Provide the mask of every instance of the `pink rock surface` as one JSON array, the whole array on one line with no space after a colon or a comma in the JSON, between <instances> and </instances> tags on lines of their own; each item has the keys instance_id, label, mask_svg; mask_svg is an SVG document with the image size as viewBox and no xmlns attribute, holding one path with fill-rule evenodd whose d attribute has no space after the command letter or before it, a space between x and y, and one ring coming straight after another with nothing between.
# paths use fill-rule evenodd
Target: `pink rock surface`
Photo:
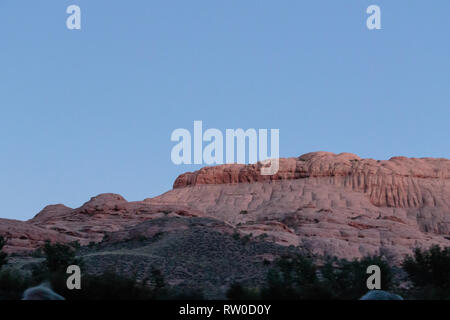
<instances>
[{"instance_id":1,"label":"pink rock surface","mask_svg":"<svg viewBox=\"0 0 450 320\"><path fill-rule=\"evenodd\" d=\"M0 234L7 232L10 239L8 250L35 248L46 238L56 241L72 241L77 238L84 245L92 241L100 241L107 232L116 232L119 237L123 230L147 220L169 215L212 217L226 223L243 233L263 235L268 239L283 245L301 246L318 255L333 255L345 258L360 257L369 254L386 254L396 261L416 247L428 247L433 244L450 246L450 160L446 159L395 157L385 161L362 159L351 153L334 154L327 152L313 152L296 158L280 159L280 171L274 176L260 176L260 164L250 165L226 165L204 168L196 172L183 174L175 180L174 189L160 196L136 202L129 202L119 195L105 194L93 198L78 209L72 209L62 205L48 206L35 217L27 222L0 220Z\"/></svg>"},{"instance_id":2,"label":"pink rock surface","mask_svg":"<svg viewBox=\"0 0 450 320\"><path fill-rule=\"evenodd\" d=\"M43 245L46 239L54 242L69 242L77 239L61 234L57 231L47 230L22 221L4 219L0 219L0 234L7 240L7 244L4 249L7 253L26 251Z\"/></svg>"},{"instance_id":3,"label":"pink rock surface","mask_svg":"<svg viewBox=\"0 0 450 320\"><path fill-rule=\"evenodd\" d=\"M280 159L280 168L277 174L270 176L260 175L261 164L249 165L225 165L213 167L206 167L196 172L183 174L177 178L174 184L174 189L190 186L199 185L260 182L326 177L330 179L333 184L348 187L355 191L363 192L369 196L371 202L377 206L400 207L420 207L426 204L435 205L448 204L450 200L450 195L439 192L439 183L450 180L450 160L446 159L394 157L386 161L379 161L371 159L362 159L353 154L347 153L335 154L328 152L316 152L303 155L297 158ZM447 203L435 203L442 200Z\"/></svg>"},{"instance_id":4,"label":"pink rock surface","mask_svg":"<svg viewBox=\"0 0 450 320\"><path fill-rule=\"evenodd\" d=\"M234 224L244 232L256 234L266 233L269 237L281 244L298 245L309 248L313 253L335 255L347 258L359 257L369 254L383 253L397 258L411 252L413 247L428 247L432 244L450 245L450 160L429 158L415 159L396 157L386 161L363 159L350 153L335 154L327 152L307 153L299 158L280 159L280 170L275 176L263 176L259 174L260 165L227 165L204 168L196 172L183 174L175 181L173 190L149 201L155 203L159 201L183 204L204 212L208 215ZM283 223L289 230L274 226L273 222Z\"/></svg>"},{"instance_id":5,"label":"pink rock surface","mask_svg":"<svg viewBox=\"0 0 450 320\"><path fill-rule=\"evenodd\" d=\"M7 252L29 251L35 249L43 244L45 240L64 243L78 241L83 245L89 244L91 241L96 242L101 241L106 233L121 231L128 226L132 226L144 221L164 216L201 216L203 212L177 205L153 204L142 202L128 202L122 196L114 194L102 194L92 199L79 208L72 209L62 205L51 205L46 207L32 219L25 222L12 220L0 219L0 234L8 240L6 248Z\"/></svg>"},{"instance_id":6,"label":"pink rock surface","mask_svg":"<svg viewBox=\"0 0 450 320\"><path fill-rule=\"evenodd\" d=\"M201 216L202 212L181 206L175 205L155 204L139 201L133 202L129 202L119 195L115 194L102 194L92 198L78 209L72 209L61 206L48 206L27 223L46 229L57 231L57 232L77 238L82 244L86 244L92 241L101 241L105 233L118 231L127 226L134 225L144 221L168 215L191 216Z\"/></svg>"}]
</instances>

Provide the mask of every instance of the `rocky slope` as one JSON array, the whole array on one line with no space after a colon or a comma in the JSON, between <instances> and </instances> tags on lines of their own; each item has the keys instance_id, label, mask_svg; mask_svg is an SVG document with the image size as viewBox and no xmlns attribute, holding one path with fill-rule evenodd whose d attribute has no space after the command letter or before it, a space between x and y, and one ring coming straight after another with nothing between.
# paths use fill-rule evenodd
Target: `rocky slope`
<instances>
[{"instance_id":1,"label":"rocky slope","mask_svg":"<svg viewBox=\"0 0 450 320\"><path fill-rule=\"evenodd\" d=\"M93 198L79 208L72 209L60 204L47 206L32 219L25 222L0 219L0 232L8 241L4 249L8 252L30 251L44 244L45 239L54 242L69 242L78 241L83 245L101 241L105 235L122 230L129 226L134 226L144 221L167 216L198 217L204 214L194 209L176 205L152 204L145 202L128 202L122 196L115 194L103 194Z\"/></svg>"},{"instance_id":2,"label":"rocky slope","mask_svg":"<svg viewBox=\"0 0 450 320\"><path fill-rule=\"evenodd\" d=\"M296 158L280 159L280 171L274 176L263 176L259 174L261 165L225 165L205 168L192 173L185 173L176 179L173 190L157 197L138 202L128 202L119 195L108 194L95 197L78 209L71 209L61 205L47 207L34 218L26 222L0 220L0 233L9 237L8 250L13 251L34 248L47 238L56 241L69 241L78 240L83 244L101 240L106 232L112 238L122 237L125 231L146 221L170 216L197 217L206 217L217 220L218 224L211 227L222 232L224 228L217 228L223 223L239 233L258 235L277 244L299 246L314 254L349 258L378 253L384 254L395 260L408 253L415 247L427 247L433 244L450 245L450 160L429 158L415 159L397 157L384 161L362 159L355 155L346 153L336 155L328 152L314 152ZM132 232L146 233L141 226ZM172 230L182 227L174 224Z\"/></svg>"},{"instance_id":3,"label":"rocky slope","mask_svg":"<svg viewBox=\"0 0 450 320\"><path fill-rule=\"evenodd\" d=\"M233 227L216 219L196 217L178 217L174 216L148 220L139 224L111 234L107 241L83 249L80 254L85 262L88 273L101 273L105 270L113 270L117 273L129 275L134 274L140 280L150 276L152 267L160 270L171 286L177 287L181 291L194 289L202 291L208 299L224 299L226 291L232 283L238 282L250 287L261 286L264 282L267 272L270 267L270 262L283 255L291 253L302 253L300 249L278 245L261 239L237 236Z\"/></svg>"}]
</instances>

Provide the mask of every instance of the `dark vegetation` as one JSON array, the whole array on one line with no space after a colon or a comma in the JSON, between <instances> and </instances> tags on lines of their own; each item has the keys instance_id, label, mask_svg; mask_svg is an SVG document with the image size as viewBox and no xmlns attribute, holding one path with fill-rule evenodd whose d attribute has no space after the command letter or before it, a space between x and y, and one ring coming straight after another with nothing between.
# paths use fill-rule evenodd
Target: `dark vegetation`
<instances>
[{"instance_id":1,"label":"dark vegetation","mask_svg":"<svg viewBox=\"0 0 450 320\"><path fill-rule=\"evenodd\" d=\"M398 293L406 299L435 300L450 300L450 247L442 248L438 246L434 246L427 250L416 249L413 255L405 258L401 265L401 269L392 268L382 257L376 256L350 261L346 260L331 259L320 267L315 266L311 259L301 256L284 256L277 260L268 273L265 285L260 288L247 288L238 283L234 283L227 292L227 298L236 300L245 299L273 299L290 300L313 299L336 299L340 300L357 299L367 292L366 281L368 277L366 273L367 267L371 265L378 265L381 270L381 288L386 291ZM403 282L403 286L399 286L399 282ZM395 275L403 275L399 277Z\"/></svg>"},{"instance_id":2,"label":"dark vegetation","mask_svg":"<svg viewBox=\"0 0 450 320\"><path fill-rule=\"evenodd\" d=\"M400 269L390 267L384 258L377 256L366 257L359 260L329 259L317 265L311 257L297 253L288 253L271 262L265 259L262 264L267 270L264 282L250 285L235 280L226 291L226 298L234 300L249 300L272 299L278 300L333 299L343 300L358 299L367 292L366 281L369 276L366 272L368 265L378 265L381 270L381 289L398 293L408 299L450 299L450 248L442 248L435 246L427 250L416 249L413 255L404 259ZM67 245L46 243L34 256L42 257L39 263L35 263L29 272L9 267L7 256L1 251L6 241L0 237L0 300L10 300L21 299L23 293L27 288L47 282L54 291L70 300L126 300L130 299L137 300L190 299L198 300L207 298L206 289L202 292L199 288L174 287L169 285L161 271L153 266L146 272L144 277L131 273L119 273L112 269L97 273L82 273L82 290L68 290L66 284L67 278L66 267L75 264L84 269L85 261L77 253L95 248L98 244L81 248L77 242ZM242 238L236 239L236 243L242 244ZM139 238L139 242L152 241ZM133 245L128 241L127 246ZM403 285L399 286L400 281Z\"/></svg>"},{"instance_id":3,"label":"dark vegetation","mask_svg":"<svg viewBox=\"0 0 450 320\"><path fill-rule=\"evenodd\" d=\"M443 299L447 300L450 299L450 247L442 248L438 246L434 246L427 250L415 249L413 256L408 257L403 261L402 265L413 285L411 297L418 299L426 299L439 300Z\"/></svg>"},{"instance_id":4,"label":"dark vegetation","mask_svg":"<svg viewBox=\"0 0 450 320\"><path fill-rule=\"evenodd\" d=\"M78 243L73 243L69 245L46 243L41 251L46 260L33 266L31 274L25 274L13 269L7 269L0 271L0 300L20 300L24 291L28 288L44 283L48 284L54 291L63 296L68 300L145 300L168 299L188 299L192 300L203 299L202 293L197 291L189 291L177 290L168 286L159 270L152 268L149 277L140 282L133 276L120 275L112 271L106 271L99 275L90 274L82 275L82 290L68 290L66 283L68 276L66 270L69 265L77 265L83 268L84 264L82 258L77 258L76 253L80 247Z\"/></svg>"},{"instance_id":5,"label":"dark vegetation","mask_svg":"<svg viewBox=\"0 0 450 320\"><path fill-rule=\"evenodd\" d=\"M331 259L325 263L322 267L318 267L314 264L312 259L298 255L292 256L284 256L277 260L268 273L266 282L264 286L260 288L246 288L237 283L233 284L228 291L227 297L231 299L259 299L282 300L329 300L331 299L342 300L358 299L367 292L366 281L369 275L366 272L368 266L373 265L377 265L381 268L382 282L381 288L385 290L393 289L393 277L392 270L384 259L380 257L367 257L360 260L355 260L351 261L345 260Z\"/></svg>"},{"instance_id":6,"label":"dark vegetation","mask_svg":"<svg viewBox=\"0 0 450 320\"><path fill-rule=\"evenodd\" d=\"M2 251L3 247L6 245L6 241L1 235L0 238L0 269L1 269L3 265L7 264L8 260L7 259L7 254Z\"/></svg>"}]
</instances>

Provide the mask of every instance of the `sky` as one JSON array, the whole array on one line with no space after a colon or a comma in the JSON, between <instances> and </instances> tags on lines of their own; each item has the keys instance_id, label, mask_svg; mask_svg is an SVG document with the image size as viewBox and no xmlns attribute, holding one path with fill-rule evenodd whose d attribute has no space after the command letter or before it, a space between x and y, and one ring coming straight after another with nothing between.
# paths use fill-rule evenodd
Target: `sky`
<instances>
[{"instance_id":1,"label":"sky","mask_svg":"<svg viewBox=\"0 0 450 320\"><path fill-rule=\"evenodd\" d=\"M285 157L297 156L311 151L350 152L363 157L386 159L400 155L412 157L450 157L450 17L450 0L384 0L316 0L312 1L284 0L174 0L132 1L44 0L38 1L0 0L0 217L23 220L30 219L48 204L62 203L71 207L78 207L95 195L111 192L120 194L130 201L156 196L171 189L173 182L180 173L199 169L198 165L174 165L170 156L175 143L169 139L176 128L185 128L193 132L193 120L201 120L205 129L275 128L280 130L280 156ZM381 7L381 30L367 30L367 7L373 3ZM66 8L77 4L82 11L81 30L68 30Z\"/></svg>"}]
</instances>

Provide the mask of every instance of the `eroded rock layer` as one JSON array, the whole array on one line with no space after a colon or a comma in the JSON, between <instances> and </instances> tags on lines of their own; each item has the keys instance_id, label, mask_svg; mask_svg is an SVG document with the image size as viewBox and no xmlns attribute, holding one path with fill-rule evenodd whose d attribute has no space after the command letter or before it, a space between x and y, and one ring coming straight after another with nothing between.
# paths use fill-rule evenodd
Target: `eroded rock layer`
<instances>
[{"instance_id":1,"label":"eroded rock layer","mask_svg":"<svg viewBox=\"0 0 450 320\"><path fill-rule=\"evenodd\" d=\"M146 201L182 204L202 211L206 214L234 224L243 232L267 235L278 243L308 247L312 252L349 258L378 253L399 257L411 252L413 247L427 247L433 244L449 245L450 227L450 160L429 158L415 159L396 157L386 161L360 158L354 154L343 153L338 155L326 152L317 152L303 155L297 158L280 159L280 171L274 176L259 175L260 165L227 165L204 168L196 172L183 174L175 181L173 190L159 197Z\"/></svg>"},{"instance_id":2,"label":"eroded rock layer","mask_svg":"<svg viewBox=\"0 0 450 320\"><path fill-rule=\"evenodd\" d=\"M374 205L392 207L420 207L424 205L435 206L449 206L450 200L448 180L450 179L450 160L446 159L424 158L419 159L402 157L395 157L385 161L369 159L362 159L353 154L347 153L335 154L327 152L316 152L303 155L297 158L280 159L280 167L278 172L271 176L260 175L261 164L249 165L225 165L213 167L206 167L196 172L183 174L177 178L174 184L174 189L197 185L226 184L232 184L289 180L324 177L329 179L331 184L347 187L353 190L367 194L370 200Z\"/></svg>"},{"instance_id":3,"label":"eroded rock layer","mask_svg":"<svg viewBox=\"0 0 450 320\"><path fill-rule=\"evenodd\" d=\"M183 174L176 179L173 190L157 197L135 202L129 202L119 195L106 194L95 197L79 208L73 209L60 205L48 206L35 217L27 222L0 220L0 233L9 239L7 250L14 251L37 248L46 239L65 242L77 240L84 244L94 241L101 241L107 233L110 238L117 240L131 227L138 225L145 221L168 216L207 217L226 224L233 230L285 245L299 246L314 254L353 258L371 254L384 254L396 261L416 247L428 247L434 243L450 247L450 160L446 159L395 157L385 161L362 159L350 153L335 154L326 152L314 152L296 158L280 159L280 170L273 176L260 175L261 164L249 165L226 165L204 168L196 172ZM178 228L175 224L163 228L170 230ZM135 232L146 234L140 227ZM152 234L160 231L152 230Z\"/></svg>"}]
</instances>

